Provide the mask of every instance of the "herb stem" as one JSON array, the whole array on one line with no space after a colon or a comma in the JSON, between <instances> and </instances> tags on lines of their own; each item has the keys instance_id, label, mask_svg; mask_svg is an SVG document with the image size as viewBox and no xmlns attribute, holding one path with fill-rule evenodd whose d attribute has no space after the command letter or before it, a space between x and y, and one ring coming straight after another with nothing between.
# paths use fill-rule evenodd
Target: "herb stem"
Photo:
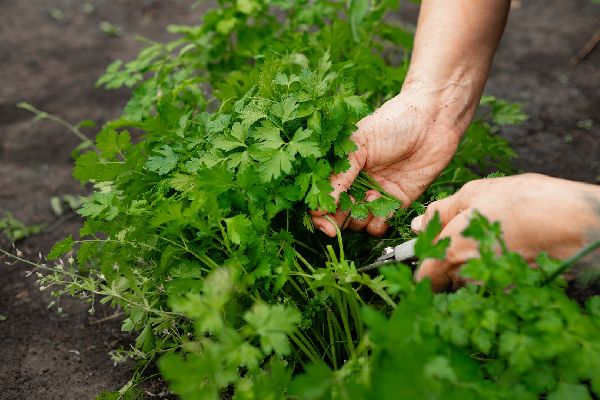
<instances>
[{"instance_id":1,"label":"herb stem","mask_svg":"<svg viewBox=\"0 0 600 400\"><path fill-rule=\"evenodd\" d=\"M565 272L575 264L585 257L599 248L600 248L600 239L583 248L577 253L571 257L561 262L553 272L549 274L549 275L545 281L545 284L548 284L555 280L557 277Z\"/></svg>"}]
</instances>

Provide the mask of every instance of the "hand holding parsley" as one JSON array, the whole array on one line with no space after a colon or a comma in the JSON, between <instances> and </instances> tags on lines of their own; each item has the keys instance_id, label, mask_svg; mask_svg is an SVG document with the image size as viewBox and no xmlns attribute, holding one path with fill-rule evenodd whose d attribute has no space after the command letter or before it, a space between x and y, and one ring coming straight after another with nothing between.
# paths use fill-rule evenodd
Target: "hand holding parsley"
<instances>
[{"instance_id":1,"label":"hand holding parsley","mask_svg":"<svg viewBox=\"0 0 600 400\"><path fill-rule=\"evenodd\" d=\"M496 47L502 34L510 2L505 0L498 0L479 4L436 1L424 1L421 7L410 67L400 94L387 102L378 110L358 123L358 129L353 138L359 148L350 158L351 168L345 173L332 177L333 195L337 202L340 193L347 190L362 169L378 182L385 191L401 200L405 207L417 198L438 175L454 155L458 141L470 123L481 96ZM382 235L387 229L384 218L370 217L359 221L350 219L349 227L356 230L364 229L372 235ZM329 236L335 236L337 230L323 212L313 212L312 219L315 226ZM330 216L339 226L346 220L346 215L340 211ZM367 196L368 200L374 200L377 195Z\"/></svg>"},{"instance_id":2,"label":"hand holding parsley","mask_svg":"<svg viewBox=\"0 0 600 400\"><path fill-rule=\"evenodd\" d=\"M349 189L362 169L379 183L386 192L398 198L405 207L418 198L448 163L454 154L462 133L462 128L448 125L439 118L440 108L431 106L431 102L424 100L424 96L410 90L404 90L401 94L388 101L376 111L357 123L358 129L352 137L358 148L350 157L350 167L348 171L332 176L333 196L337 201L341 193ZM365 229L369 234L377 236L384 234L388 227L383 218L370 215L368 218L361 220L349 219L348 227L354 230ZM312 211L312 220L315 226L329 236L335 236L336 229L323 212ZM330 216L340 227L345 220L347 213L339 211ZM380 196L376 191L367 192L367 200L372 201Z\"/></svg>"},{"instance_id":3,"label":"hand holding parsley","mask_svg":"<svg viewBox=\"0 0 600 400\"><path fill-rule=\"evenodd\" d=\"M492 221L500 221L508 249L522 255L527 262L534 263L536 256L541 252L547 252L552 258L565 259L573 255L585 245L600 239L600 190L598 186L576 182L531 173L515 176L471 181L455 194L447 198L434 202L429 205L425 214L412 220L412 230L419 231L425 228L434 215L438 212L442 225L442 230L438 238L450 237L451 241L444 260L425 259L416 274L416 279L421 280L427 277L431 279L433 291L441 291L451 288L456 288L464 283L458 273L460 268L467 260L478 256L477 245L473 239L463 237L461 234L469 224L473 212L477 211Z\"/></svg>"}]
</instances>

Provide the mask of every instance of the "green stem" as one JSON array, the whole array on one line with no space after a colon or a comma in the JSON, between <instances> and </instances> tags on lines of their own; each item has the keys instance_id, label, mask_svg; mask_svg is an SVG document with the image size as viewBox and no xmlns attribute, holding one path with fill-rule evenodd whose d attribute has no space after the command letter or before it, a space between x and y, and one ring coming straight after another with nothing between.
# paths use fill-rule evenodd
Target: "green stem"
<instances>
[{"instance_id":1,"label":"green stem","mask_svg":"<svg viewBox=\"0 0 600 400\"><path fill-rule=\"evenodd\" d=\"M66 128L79 139L88 146L96 150L98 150L94 145L92 140L86 137L77 127L73 125L61 118L47 113L43 111L38 109L30 104L25 102L21 102L16 105L20 108L28 111L36 115L36 120L46 119L56 123Z\"/></svg>"},{"instance_id":2,"label":"green stem","mask_svg":"<svg viewBox=\"0 0 600 400\"><path fill-rule=\"evenodd\" d=\"M353 357L355 353L354 339L353 340L350 328L347 310L347 302L343 300L347 297L342 297L337 293L333 294L333 298L339 310L342 321L342 325L346 336L346 344L348 347L349 352Z\"/></svg>"},{"instance_id":3,"label":"green stem","mask_svg":"<svg viewBox=\"0 0 600 400\"><path fill-rule=\"evenodd\" d=\"M298 332L295 333L289 335L290 338L303 353L308 357L310 361L314 363L318 363L321 360L319 356L313 351L309 350L309 349L302 339L305 337Z\"/></svg>"},{"instance_id":4,"label":"green stem","mask_svg":"<svg viewBox=\"0 0 600 400\"><path fill-rule=\"evenodd\" d=\"M161 316L169 316L184 317L184 315L173 312L155 309L145 304L137 303L118 294L108 291L110 290L103 291L87 287L75 281L73 282L59 282L65 285L70 284L76 284L81 292L89 292L89 293L105 297L112 297L118 299L131 306L140 308L147 312ZM65 275L75 280L85 281L86 278L82 276L66 270L62 268L49 267L45 265L34 262L10 253L0 248L0 253L14 260L31 266L37 269L60 274Z\"/></svg>"},{"instance_id":5,"label":"green stem","mask_svg":"<svg viewBox=\"0 0 600 400\"><path fill-rule=\"evenodd\" d=\"M565 272L575 264L585 257L599 248L600 248L600 239L590 244L585 247L573 256L561 262L558 266L547 278L544 283L548 284L555 280L557 277Z\"/></svg>"},{"instance_id":6,"label":"green stem","mask_svg":"<svg viewBox=\"0 0 600 400\"><path fill-rule=\"evenodd\" d=\"M329 333L330 343L331 353L331 357L334 368L335 369L337 369L337 359L335 346L335 342L334 331L332 325L332 315L331 311L327 311L327 324Z\"/></svg>"}]
</instances>

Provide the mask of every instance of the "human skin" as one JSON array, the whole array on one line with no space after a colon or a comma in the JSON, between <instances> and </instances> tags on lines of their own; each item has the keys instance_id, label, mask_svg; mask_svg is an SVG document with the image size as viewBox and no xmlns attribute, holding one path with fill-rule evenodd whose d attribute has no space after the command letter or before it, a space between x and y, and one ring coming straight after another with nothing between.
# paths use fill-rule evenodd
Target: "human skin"
<instances>
[{"instance_id":1,"label":"human skin","mask_svg":"<svg viewBox=\"0 0 600 400\"><path fill-rule=\"evenodd\" d=\"M600 239L600 186L576 182L531 173L508 177L476 180L468 183L452 196L432 203L428 206L426 213L412 220L412 229L418 232L425 228L436 213L440 216L442 230L438 238L449 237L451 241L444 260L425 259L414 276L417 281L427 278L431 279L433 291L441 291L457 288L464 283L459 274L460 267L469 259L479 256L475 240L461 236L467 226L472 215L476 211L493 221L500 221L507 248L522 255L529 263L534 264L535 257L541 252L547 252L552 258L563 259L571 257L584 246ZM597 251L592 256L595 262L600 255Z\"/></svg>"},{"instance_id":2,"label":"human skin","mask_svg":"<svg viewBox=\"0 0 600 400\"><path fill-rule=\"evenodd\" d=\"M510 0L422 0L410 68L399 95L386 102L377 111L358 122L358 130L351 136L359 149L349 156L351 167L347 172L332 176L333 197L337 200L340 194L349 188L360 171L364 170L380 184L384 190L402 201L404 208L417 199L450 161L462 136L470 123L481 96L493 57L504 28L510 4ZM340 212L330 215L320 211L312 211L312 220L315 227L332 237L337 233L333 220L340 228L347 215ZM369 234L377 236L384 234L388 227L383 218L370 216L365 220L350 220L348 227L354 230L365 229ZM373 201L379 194L370 191L366 198Z\"/></svg>"}]
</instances>

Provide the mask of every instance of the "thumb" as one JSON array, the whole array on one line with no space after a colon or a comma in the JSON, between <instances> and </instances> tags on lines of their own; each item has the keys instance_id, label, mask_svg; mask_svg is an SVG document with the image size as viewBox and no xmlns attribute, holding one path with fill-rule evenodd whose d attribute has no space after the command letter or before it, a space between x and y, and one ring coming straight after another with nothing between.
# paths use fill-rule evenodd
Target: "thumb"
<instances>
[{"instance_id":1,"label":"thumb","mask_svg":"<svg viewBox=\"0 0 600 400\"><path fill-rule=\"evenodd\" d=\"M461 265L471 258L477 257L478 255L476 242L469 238L465 238L462 234L469 224L470 216L471 212L465 211L457 215L446 224L439 236L437 240L448 237L451 241L446 253L445 259L441 260L433 259L424 259L415 274L415 280L420 281L426 278L431 279L432 289L435 292L444 291L462 286L466 282L458 274Z\"/></svg>"}]
</instances>

